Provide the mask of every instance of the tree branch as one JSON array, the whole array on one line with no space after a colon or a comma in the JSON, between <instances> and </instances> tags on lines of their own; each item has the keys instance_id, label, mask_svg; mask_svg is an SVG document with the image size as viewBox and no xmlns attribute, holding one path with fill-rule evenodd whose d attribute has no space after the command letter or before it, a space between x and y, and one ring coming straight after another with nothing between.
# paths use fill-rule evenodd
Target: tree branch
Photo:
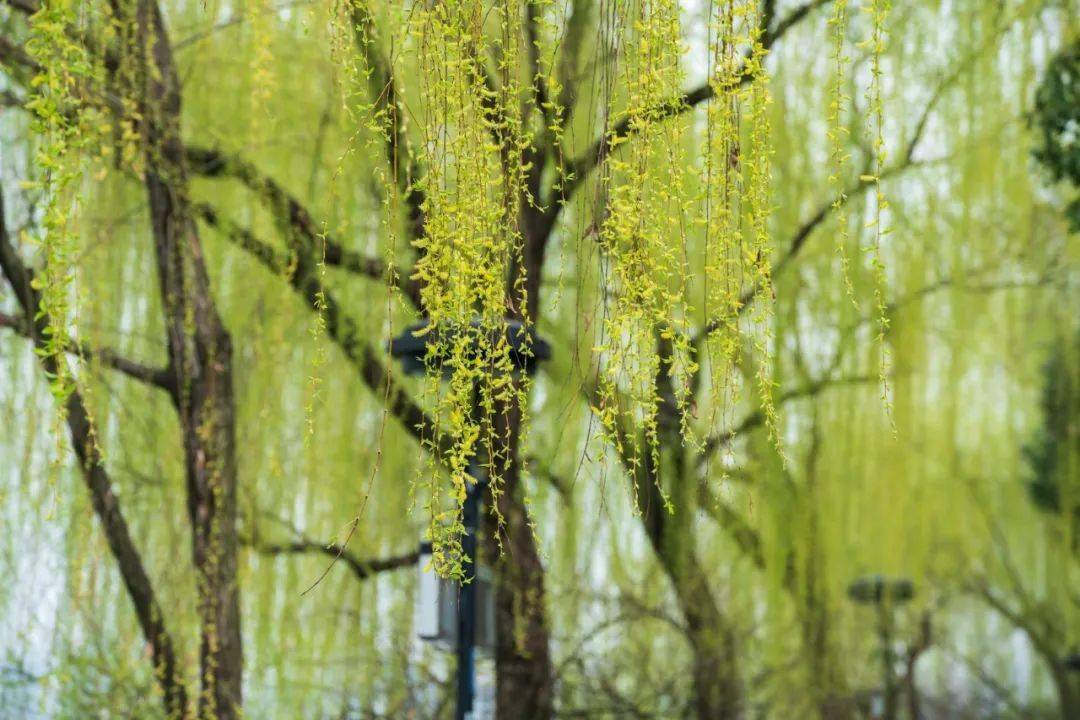
<instances>
[{"instance_id":1,"label":"tree branch","mask_svg":"<svg viewBox=\"0 0 1080 720\"><path fill-rule=\"evenodd\" d=\"M11 67L21 67L36 74L41 71L41 66L26 52L25 48L12 42L4 36L0 35L0 65L5 65Z\"/></svg>"},{"instance_id":2,"label":"tree branch","mask_svg":"<svg viewBox=\"0 0 1080 720\"><path fill-rule=\"evenodd\" d=\"M40 8L39 3L35 0L2 0L2 2L15 10L28 16L37 12Z\"/></svg>"},{"instance_id":3,"label":"tree branch","mask_svg":"<svg viewBox=\"0 0 1080 720\"><path fill-rule=\"evenodd\" d=\"M832 212L845 206L854 198L865 192L876 183L872 180L861 177L849 187L837 201L823 201L809 218L801 224L792 237L783 256L773 266L769 277L774 278L785 271L796 259L804 248L812 234L828 217ZM878 177L881 181L914 169L931 165L935 161L914 161L909 158L914 151L905 152L905 160L887 169ZM739 299L739 314L744 313L762 290L761 282L758 282L743 292ZM695 343L705 336L721 327L723 322L717 318L708 322L695 339Z\"/></svg>"},{"instance_id":4,"label":"tree branch","mask_svg":"<svg viewBox=\"0 0 1080 720\"><path fill-rule=\"evenodd\" d=\"M525 0L525 15L524 28L526 47L527 64L533 96L533 103L542 113L546 127L550 125L554 119L552 115L553 108L549 105L549 95L540 66L540 36L541 6L537 0Z\"/></svg>"},{"instance_id":5,"label":"tree branch","mask_svg":"<svg viewBox=\"0 0 1080 720\"><path fill-rule=\"evenodd\" d=\"M23 106L25 101L17 95L9 90L0 91L0 107L6 108L11 107L18 108Z\"/></svg>"},{"instance_id":6,"label":"tree branch","mask_svg":"<svg viewBox=\"0 0 1080 720\"><path fill-rule=\"evenodd\" d=\"M389 372L379 355L370 344L361 341L356 323L342 308L335 295L322 285L311 255L311 247L300 248L293 270L283 277L293 289L301 295L312 309L323 314L326 322L326 332L339 347L360 374L361 378L375 394L385 400L387 409L422 446L432 448L441 455L450 453L452 442L438 430L436 422L414 401ZM225 234L228 239L249 253L275 274L281 275L288 261L269 244L255 237L251 231L221 218L209 207L202 205L195 208L205 223Z\"/></svg>"},{"instance_id":7,"label":"tree branch","mask_svg":"<svg viewBox=\"0 0 1080 720\"><path fill-rule=\"evenodd\" d=\"M418 308L420 301L418 283L410 278L403 277L397 268L378 258L372 258L346 248L329 235L318 230L310 214L304 205L272 178L262 173L250 162L236 155L227 155L216 150L187 146L185 152L191 171L208 178L228 177L237 180L261 197L270 207L280 224L290 229L310 246L322 249L324 264L374 279L386 280L396 287Z\"/></svg>"},{"instance_id":8,"label":"tree branch","mask_svg":"<svg viewBox=\"0 0 1080 720\"><path fill-rule=\"evenodd\" d=\"M131 378L166 391L173 395L175 384L168 368L160 368L149 366L127 358L108 348L99 348L72 340L66 350L69 354L91 359L103 366L108 367ZM22 336L35 341L39 340L38 328L23 317L0 312L0 327L7 328Z\"/></svg>"},{"instance_id":9,"label":"tree branch","mask_svg":"<svg viewBox=\"0 0 1080 720\"><path fill-rule=\"evenodd\" d=\"M971 53L938 83L922 111L912 133L902 152L900 161L882 171L877 182L900 175L915 168L926 166L938 161L917 161L914 156L925 135L925 131L933 111L947 91L989 45L988 41L983 46ZM773 277L783 272L797 257L814 231L822 224L833 211L841 209L853 199L878 183L865 173L836 200L822 202L814 214L797 229L788 245L785 253L773 266L771 273ZM762 289L758 283L740 296L740 312L744 311ZM719 326L718 321L711 321L706 329L706 333L713 331ZM1004 28L998 28L999 34Z\"/></svg>"},{"instance_id":10,"label":"tree branch","mask_svg":"<svg viewBox=\"0 0 1080 720\"><path fill-rule=\"evenodd\" d=\"M828 388L873 383L879 380L878 375L858 375L834 378L823 378L799 388L789 390L781 394L777 404L781 405L793 400L815 397ZM765 421L765 413L759 408L745 417L731 429L713 434L705 441L703 449L698 458L699 467L705 464L711 456L719 447L735 438L762 426Z\"/></svg>"},{"instance_id":11,"label":"tree branch","mask_svg":"<svg viewBox=\"0 0 1080 720\"><path fill-rule=\"evenodd\" d=\"M716 523L728 533L741 550L758 569L764 569L765 563L760 536L752 527L727 504L723 502L712 492L707 483L701 482L698 489L698 504Z\"/></svg>"},{"instance_id":12,"label":"tree branch","mask_svg":"<svg viewBox=\"0 0 1080 720\"><path fill-rule=\"evenodd\" d=\"M420 174L419 167L408 145L404 122L406 117L405 107L398 93L391 62L378 51L377 28L366 2L355 2L351 5L354 30L354 41L359 52L364 53L370 70L369 82L377 113L383 116L388 125L385 144L387 157L396 185L407 205L409 234L413 240L422 238L425 232L424 193L416 184Z\"/></svg>"},{"instance_id":13,"label":"tree branch","mask_svg":"<svg viewBox=\"0 0 1080 720\"><path fill-rule=\"evenodd\" d=\"M576 104L578 63L594 0L573 0L571 14L566 25L557 67L557 72L560 88L559 96L557 101L565 122L572 116Z\"/></svg>"},{"instance_id":14,"label":"tree branch","mask_svg":"<svg viewBox=\"0 0 1080 720\"><path fill-rule=\"evenodd\" d=\"M266 544L254 542L246 543L254 550L265 555L321 554L344 562L360 581L366 580L376 574L417 565L419 553L415 551L385 558L367 559L359 557L344 546L337 543L321 543L305 538L288 543Z\"/></svg>"},{"instance_id":15,"label":"tree branch","mask_svg":"<svg viewBox=\"0 0 1080 720\"><path fill-rule=\"evenodd\" d=\"M156 679L162 688L166 715L170 717L183 717L188 709L187 695L173 642L164 622L165 617L139 552L135 546L110 477L105 469L103 455L90 421L90 417L81 395L76 388L66 398L66 421L82 475L89 492L93 509L98 518L132 604L144 637L151 650ZM48 318L39 313L41 302L40 293L33 287L33 272L23 264L9 238L4 219L2 196L0 192L0 268L13 289L27 322L33 329L30 334L37 349L44 349ZM40 354L39 360L46 374L55 377L60 371L62 361L54 355Z\"/></svg>"}]
</instances>

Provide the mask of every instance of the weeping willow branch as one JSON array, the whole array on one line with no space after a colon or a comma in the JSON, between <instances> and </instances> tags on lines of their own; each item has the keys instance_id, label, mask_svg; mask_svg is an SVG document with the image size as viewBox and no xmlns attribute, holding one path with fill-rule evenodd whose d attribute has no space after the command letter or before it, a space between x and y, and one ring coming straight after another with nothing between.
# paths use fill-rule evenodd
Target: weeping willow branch
<instances>
[{"instance_id":1,"label":"weeping willow branch","mask_svg":"<svg viewBox=\"0 0 1080 720\"><path fill-rule=\"evenodd\" d=\"M829 388L877 383L878 379L877 375L855 375L855 376L832 378L824 378L799 388L789 390L781 394L778 404L783 404L795 400L815 397ZM736 438L762 426L766 419L764 412L759 409L749 414L731 429L711 435L706 441L697 462L703 466L718 448Z\"/></svg>"},{"instance_id":2,"label":"weeping willow branch","mask_svg":"<svg viewBox=\"0 0 1080 720\"><path fill-rule=\"evenodd\" d=\"M301 295L312 309L317 309L318 303L322 303L321 311L326 319L326 331L356 369L367 386L380 398L385 398L387 409L422 446L434 448L439 455L450 454L451 440L438 431L436 423L408 394L395 379L372 346L361 341L355 321L342 310L340 303L330 289L322 288L311 258L312 248L308 247L296 259L295 267L284 277L293 289ZM250 230L223 219L206 204L194 206L201 220L222 233L229 240L252 255L271 271L280 276L288 264L286 256L255 236Z\"/></svg>"},{"instance_id":3,"label":"weeping willow branch","mask_svg":"<svg viewBox=\"0 0 1080 720\"><path fill-rule=\"evenodd\" d=\"M946 276L913 291L909 292L886 304L885 309L886 317L890 318L903 309L937 293L952 289L956 291L978 294L987 294L1012 290L1046 287L1056 282L1068 282L1063 278L1058 278L1049 270L1034 278L1020 279L985 280L972 283L973 279L982 277L993 268L971 270L962 280L954 276ZM877 317L871 314L864 314L843 328L841 333L847 335L855 332L860 328L877 321Z\"/></svg>"},{"instance_id":4,"label":"weeping willow branch","mask_svg":"<svg viewBox=\"0 0 1080 720\"><path fill-rule=\"evenodd\" d=\"M183 717L188 709L188 699L172 638L165 625L163 612L140 554L135 545L109 475L104 465L102 452L90 421L90 416L80 392L75 388L66 399L66 420L81 473L91 497L91 504L99 520L152 657L157 681L161 688L167 717ZM38 313L41 302L40 293L34 288L34 273L23 264L7 234L0 192L0 268L14 291L36 348L42 350L49 319ZM46 374L53 375L60 371L61 358L43 351L37 356Z\"/></svg>"},{"instance_id":5,"label":"weeping willow branch","mask_svg":"<svg viewBox=\"0 0 1080 720\"><path fill-rule=\"evenodd\" d=\"M553 211L564 205L584 182L592 171L602 164L618 141L633 136L636 126L634 116L626 116L617 122L611 130L594 142L590 149L577 158L567 163L565 177L551 188L550 196L553 201ZM715 84L708 82L668 101L658 108L651 108L650 113L655 121L680 115L715 97ZM791 29L816 9L826 4L832 0L810 0L792 11L779 22L774 29L765 33L761 39L761 48L767 51L773 46ZM755 80L754 66L744 62L736 72L739 86Z\"/></svg>"},{"instance_id":6,"label":"weeping willow branch","mask_svg":"<svg viewBox=\"0 0 1080 720\"><path fill-rule=\"evenodd\" d=\"M941 162L944 158L920 161L915 159L916 151L923 140L929 120L934 110L946 93L992 43L988 40L981 47L970 53L953 67L937 84L924 107L900 156L900 161L881 172L877 179L870 178L868 169L836 199L822 202L817 209L796 231L787 245L786 251L773 266L771 274L774 278L795 261L813 233L833 212L843 209L856 197L877 186L880 181L898 176L911 170ZM744 292L740 299L740 312L745 311L761 291L761 286L755 285ZM706 326L704 335L718 328L717 321L712 321ZM1004 22L990 38L997 38L1008 26Z\"/></svg>"},{"instance_id":7,"label":"weeping willow branch","mask_svg":"<svg viewBox=\"0 0 1080 720\"><path fill-rule=\"evenodd\" d=\"M540 3L530 0L525 1L525 18L524 27L526 47L527 69L530 75L534 106L541 110L546 126L550 126L554 120L549 100L549 95L540 64L540 32L541 10Z\"/></svg>"},{"instance_id":8,"label":"weeping willow branch","mask_svg":"<svg viewBox=\"0 0 1080 720\"><path fill-rule=\"evenodd\" d=\"M175 386L172 375L168 368L154 367L126 358L110 348L99 348L72 339L67 349L67 353L84 358L88 358L101 365L112 369L131 378L166 391L173 395ZM40 336L37 327L22 317L0 312L0 327L8 328L20 335L36 342Z\"/></svg>"},{"instance_id":9,"label":"weeping willow branch","mask_svg":"<svg viewBox=\"0 0 1080 720\"><path fill-rule=\"evenodd\" d=\"M239 181L266 202L282 224L290 228L311 247L325 248L324 262L327 266L336 267L358 275L392 283L415 305L419 306L419 285L412 279L403 277L396 267L381 260L347 249L338 241L317 229L311 215L305 206L271 177L262 173L250 162L237 156L203 148L186 146L185 153L191 171L208 178L230 178Z\"/></svg>"},{"instance_id":10,"label":"weeping willow branch","mask_svg":"<svg viewBox=\"0 0 1080 720\"><path fill-rule=\"evenodd\" d=\"M41 64L34 60L22 45L14 43L0 34L0 68L6 68L9 72L9 77L20 84L29 91L32 87L32 78L43 72L44 69ZM80 89L88 97L92 97L118 116L124 114L124 107L120 98L111 92L96 91L83 85ZM117 60L110 54L106 53L106 66L115 67ZM73 32L73 36L81 42L85 43L89 49L92 45L87 39ZM29 74L25 77L18 77L12 74L13 70Z\"/></svg>"},{"instance_id":11,"label":"weeping willow branch","mask_svg":"<svg viewBox=\"0 0 1080 720\"><path fill-rule=\"evenodd\" d=\"M409 235L415 240L424 237L425 219L424 209L425 193L415 184L421 172L408 144L405 129L405 107L399 95L390 60L382 55L377 48L378 38L376 25L365 1L352 2L352 17L355 43L359 52L365 55L370 72L369 79L371 90L377 113L381 113L389 124L385 145L388 162L398 189L407 205Z\"/></svg>"},{"instance_id":12,"label":"weeping willow branch","mask_svg":"<svg viewBox=\"0 0 1080 720\"><path fill-rule=\"evenodd\" d=\"M844 207L853 199L875 186L875 182L861 178L846 189L838 202L831 200L822 202L811 216L799 226L789 242L786 251L773 266L770 277L775 278L793 264L815 231L828 217L834 210ZM881 173L880 179L884 180L921 167L927 167L941 160L911 161L912 150L905 153L905 160ZM739 314L745 312L762 291L761 283L757 283L743 292L739 300ZM713 319L706 324L694 340L695 344L700 343L702 338L715 331L721 327L721 320Z\"/></svg>"},{"instance_id":13,"label":"weeping willow branch","mask_svg":"<svg viewBox=\"0 0 1080 720\"><path fill-rule=\"evenodd\" d=\"M861 178L846 189L839 202L831 200L822 202L814 213L799 226L788 244L785 252L774 265L772 273L774 277L781 273L794 262L815 230L826 220L833 211L842 208L874 186L876 181L863 179ZM905 152L905 160L881 173L880 179L885 180L899 175L907 171L931 164L930 161L915 162L910 160L910 154ZM745 292L740 301L744 309L761 290L755 287Z\"/></svg>"},{"instance_id":14,"label":"weeping willow branch","mask_svg":"<svg viewBox=\"0 0 1080 720\"><path fill-rule=\"evenodd\" d=\"M191 171L209 178L230 177L239 181L257 194L271 206L272 210L310 243L325 244L324 264L361 276L390 283L399 289L415 306L419 307L419 284L410 278L404 277L398 269L382 260L347 248L331 237L317 231L310 214L297 198L289 193L273 179L259 172L253 164L237 156L228 156L216 150L186 147L185 155ZM37 72L41 68L21 47L0 36L0 60ZM213 214L212 208L204 205L199 212L204 215ZM114 98L105 99L114 110L120 103ZM421 196L415 202L422 203Z\"/></svg>"},{"instance_id":15,"label":"weeping willow branch","mask_svg":"<svg viewBox=\"0 0 1080 720\"><path fill-rule=\"evenodd\" d=\"M238 9L233 16L219 22L207 29L193 33L177 40L172 45L174 52L178 51L186 47L200 42L228 28L245 23L251 15ZM288 0L260 9L257 14L266 15L278 13L285 9L313 4L314 0Z\"/></svg>"}]
</instances>

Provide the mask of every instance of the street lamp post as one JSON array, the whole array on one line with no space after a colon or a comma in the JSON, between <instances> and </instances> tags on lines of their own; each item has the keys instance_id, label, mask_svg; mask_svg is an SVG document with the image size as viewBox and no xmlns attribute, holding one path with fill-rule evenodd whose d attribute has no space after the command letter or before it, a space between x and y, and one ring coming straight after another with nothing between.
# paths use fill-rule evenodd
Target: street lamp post
<instances>
[{"instance_id":1,"label":"street lamp post","mask_svg":"<svg viewBox=\"0 0 1080 720\"><path fill-rule=\"evenodd\" d=\"M457 658L457 687L456 720L470 720L473 712L475 693L475 664L477 608L476 553L482 495L489 482L486 470L474 455L470 460L466 471L475 481L468 485L462 507L462 566L464 577L458 592L455 653ZM480 353L484 344L480 342L482 327L479 321L473 321L469 328L431 331L418 336L419 332L427 328L427 321L412 326L390 342L390 354L400 360L407 375L423 375L427 368L429 348L433 345L466 342L471 343L474 353ZM537 336L533 330L517 320L506 320L503 326L514 373L534 373L539 362L551 357L551 349L547 342ZM478 412L478 397L474 391L474 413Z\"/></svg>"},{"instance_id":2,"label":"street lamp post","mask_svg":"<svg viewBox=\"0 0 1080 720\"><path fill-rule=\"evenodd\" d=\"M876 606L878 616L878 634L882 657L882 671L884 687L884 697L883 720L896 720L898 708L898 692L895 669L895 657L893 645L894 617L895 607L912 599L914 595L914 586L911 580L904 578L888 578L877 575L857 579L848 587L848 595L854 603Z\"/></svg>"}]
</instances>

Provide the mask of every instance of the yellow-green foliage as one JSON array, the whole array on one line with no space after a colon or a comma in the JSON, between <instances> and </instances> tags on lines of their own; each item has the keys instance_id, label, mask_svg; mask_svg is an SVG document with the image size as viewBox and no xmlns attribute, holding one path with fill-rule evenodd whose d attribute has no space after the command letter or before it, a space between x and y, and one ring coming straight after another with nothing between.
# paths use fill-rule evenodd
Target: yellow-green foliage
<instances>
[{"instance_id":1,"label":"yellow-green foliage","mask_svg":"<svg viewBox=\"0 0 1080 720\"><path fill-rule=\"evenodd\" d=\"M74 388L74 379L69 373L64 354L71 346L69 328L75 314L71 303L76 279L77 223L79 181L85 169L98 159L105 118L98 111L101 76L100 64L79 40L70 36L68 28L79 20L77 2L46 3L30 19L30 36L26 42L27 51L38 68L30 84L35 93L26 106L35 116L33 130L42 139L33 157L39 180L25 182L23 186L41 193L43 205L38 242L43 250L43 266L35 288L41 291L41 311L48 320L45 343L39 352L59 362L50 386L58 408L57 421L53 428L58 454L64 452L63 427L66 402Z\"/></svg>"}]
</instances>

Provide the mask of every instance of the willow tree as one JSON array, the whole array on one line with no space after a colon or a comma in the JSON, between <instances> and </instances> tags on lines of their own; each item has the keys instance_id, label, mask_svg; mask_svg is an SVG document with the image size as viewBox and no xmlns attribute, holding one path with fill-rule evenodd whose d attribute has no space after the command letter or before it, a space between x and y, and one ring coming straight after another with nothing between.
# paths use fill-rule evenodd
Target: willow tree
<instances>
[{"instance_id":1,"label":"willow tree","mask_svg":"<svg viewBox=\"0 0 1080 720\"><path fill-rule=\"evenodd\" d=\"M14 150L2 176L8 204L0 256L11 294L2 323L29 339L57 407L47 427L52 469L29 462L20 490L66 512L69 596L108 597L78 548L91 534L77 520L88 501L136 617L141 642L110 626L116 665L161 694L155 714L228 718L246 714L330 714L330 702L290 699L284 676L321 677L291 655L296 648L320 657L355 647L337 629L361 634L366 674L342 672L340 712L440 712L414 675L429 666L409 657L409 582L374 576L414 564L417 533L433 541L435 571L462 580L462 499L481 468L490 480L481 556L495 570L497 715L536 719L603 699L599 712L629 712L645 701L660 715L739 718L761 703L778 715L851 716L864 664L865 642L844 635L843 584L868 564L941 572L940 545L956 546L959 566L992 546L984 531L952 528L948 512L924 507L944 464L960 476L969 448L959 429L975 422L995 444L1006 431L992 421L993 397L963 403L956 388L1003 336L973 319L1007 292L1060 291L1062 226L1043 217L1026 159L1030 144L1023 123L1000 121L1023 111L1040 47L1062 43L1070 8L1051 2L959 3L737 0L685 6L673 0L244 3L6 1L0 52ZM676 690L650 687L646 673L610 658L617 680L580 654L590 635L576 630L594 612L577 587L597 554L619 590L625 658L675 657ZM551 339L557 355L535 380L513 373L508 319ZM429 349L422 381L404 380L386 356L385 340L419 321ZM935 345L935 314L984 342ZM73 452L88 493L69 493L63 459ZM966 484L952 480L937 501L971 505ZM1018 238L1039 230L1056 240L1033 252ZM581 537L604 518L610 549ZM675 637L640 623L669 611ZM172 562L180 537L191 544L191 566ZM322 557L306 576L287 555ZM932 449L915 458L896 439ZM184 496L186 522L170 509ZM410 675L376 672L381 661ZM345 598L363 580L362 600Z\"/></svg>"}]
</instances>

